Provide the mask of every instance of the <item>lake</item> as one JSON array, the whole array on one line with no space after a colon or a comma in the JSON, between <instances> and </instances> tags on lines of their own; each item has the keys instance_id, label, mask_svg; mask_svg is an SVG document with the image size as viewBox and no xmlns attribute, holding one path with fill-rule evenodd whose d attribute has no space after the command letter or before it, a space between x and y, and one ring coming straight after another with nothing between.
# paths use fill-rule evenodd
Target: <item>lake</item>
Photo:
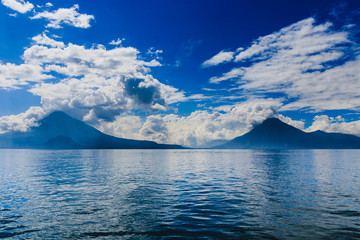
<instances>
[{"instance_id":1,"label":"lake","mask_svg":"<svg viewBox=\"0 0 360 240\"><path fill-rule=\"evenodd\" d=\"M281 151L225 150L14 150L0 150L0 238L25 239L202 239L360 239L360 150L297 150Z\"/></svg>"}]
</instances>

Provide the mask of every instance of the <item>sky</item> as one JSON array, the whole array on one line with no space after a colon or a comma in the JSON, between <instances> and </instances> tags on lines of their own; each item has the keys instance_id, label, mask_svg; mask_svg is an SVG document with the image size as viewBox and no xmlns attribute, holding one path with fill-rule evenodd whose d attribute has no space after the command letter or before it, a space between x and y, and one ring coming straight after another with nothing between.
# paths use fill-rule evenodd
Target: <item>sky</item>
<instances>
[{"instance_id":1,"label":"sky","mask_svg":"<svg viewBox=\"0 0 360 240\"><path fill-rule=\"evenodd\" d=\"M161 143L171 143L195 147L207 146L242 135L269 117L276 117L289 124L308 132L317 130L355 134L360 136L360 1L306 0L302 1L264 0L245 1L231 0L118 1L30 0L0 0L0 132L17 131L27 131L48 114L54 111L62 111L93 126L101 131L119 137L151 140Z\"/></svg>"}]
</instances>

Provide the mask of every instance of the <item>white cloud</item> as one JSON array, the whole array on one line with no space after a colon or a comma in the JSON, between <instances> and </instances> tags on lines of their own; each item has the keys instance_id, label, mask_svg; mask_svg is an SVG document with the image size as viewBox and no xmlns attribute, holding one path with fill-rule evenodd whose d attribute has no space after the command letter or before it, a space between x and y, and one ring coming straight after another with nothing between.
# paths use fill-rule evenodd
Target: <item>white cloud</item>
<instances>
[{"instance_id":1,"label":"white cloud","mask_svg":"<svg viewBox=\"0 0 360 240\"><path fill-rule=\"evenodd\" d=\"M113 122L103 121L104 120L97 121L95 126L100 130L112 135L125 138L138 139L145 139L165 143L173 143L191 147L205 147L209 144L217 140L229 140L246 133L269 117L277 117L282 121L299 129L309 132L319 130L330 132L346 133L360 135L360 121L346 122L344 118L340 116L334 118L324 115L316 116L311 126L305 129L303 120L294 120L276 112L283 103L276 99L251 99L244 102L233 105L225 105L214 108L210 110L202 110L196 111L188 116L180 116L175 114L165 115L159 114L155 115L151 115L146 118L141 118L138 116L125 115L117 116Z\"/></svg>"},{"instance_id":2,"label":"white cloud","mask_svg":"<svg viewBox=\"0 0 360 240\"><path fill-rule=\"evenodd\" d=\"M162 66L159 62L154 59L148 62L140 59L138 50L132 47L116 47L112 49L107 49L102 45L97 45L90 48L69 43L69 44L54 40L43 34L33 38L35 44L24 51L23 58L26 64L39 67L43 72L57 77L57 81L40 82L29 89L30 92L41 97L41 102L45 111L56 110L63 110L85 120L92 122L93 120L104 119L111 121L119 114L134 109L140 109L151 112L169 110L168 104L186 100L184 93L171 86L163 84L149 74L151 67ZM64 77L58 78L59 73ZM91 117L94 114L96 118Z\"/></svg>"},{"instance_id":3,"label":"white cloud","mask_svg":"<svg viewBox=\"0 0 360 240\"><path fill-rule=\"evenodd\" d=\"M283 115L279 114L278 117L280 120L292 126L301 130L305 130L305 126L304 128L305 123L302 121L298 120L294 120L289 117L287 117Z\"/></svg>"},{"instance_id":4,"label":"white cloud","mask_svg":"<svg viewBox=\"0 0 360 240\"><path fill-rule=\"evenodd\" d=\"M48 2L44 5L37 5L37 8L41 8L45 7L49 8L53 7L53 4L49 2Z\"/></svg>"},{"instance_id":5,"label":"white cloud","mask_svg":"<svg viewBox=\"0 0 360 240\"><path fill-rule=\"evenodd\" d=\"M114 40L113 40L110 42L108 43L111 45L120 45L122 42L123 40L124 42L125 38L120 39L119 37L116 41Z\"/></svg>"},{"instance_id":6,"label":"white cloud","mask_svg":"<svg viewBox=\"0 0 360 240\"><path fill-rule=\"evenodd\" d=\"M268 99L253 99L242 103L230 106L221 107L217 109L209 110L201 110L193 112L190 116L180 116L175 114L163 115L164 114L151 115L145 118L125 114L115 117L114 121L94 121L95 127L104 132L118 137L134 139L143 139L150 140L162 143L170 143L193 147L201 147L208 146L209 143L215 140L231 139L238 136L242 135L252 129L255 125L259 124L268 117L278 117L291 125L303 127L303 122L295 121L278 114L276 110L281 104L278 100ZM92 118L88 116L88 120Z\"/></svg>"},{"instance_id":7,"label":"white cloud","mask_svg":"<svg viewBox=\"0 0 360 240\"><path fill-rule=\"evenodd\" d=\"M157 110L165 111L168 109L164 106L159 104L160 103L156 103L150 107L152 108L150 109Z\"/></svg>"},{"instance_id":8,"label":"white cloud","mask_svg":"<svg viewBox=\"0 0 360 240\"><path fill-rule=\"evenodd\" d=\"M164 116L160 115L152 116L146 119L145 123L141 129L140 134L145 139L168 143L173 143L186 146L197 147L206 146L206 144L215 140L224 139L231 139L247 132L255 125L260 123L267 118L277 116L276 110L281 104L276 100L270 99L264 100L256 99L251 100L225 108L210 111L204 110L194 111L190 116L184 117L173 114Z\"/></svg>"},{"instance_id":9,"label":"white cloud","mask_svg":"<svg viewBox=\"0 0 360 240\"><path fill-rule=\"evenodd\" d=\"M331 23L315 24L315 19L309 18L284 28L279 31L260 38L253 42L251 46L239 52L234 60L239 66L224 74L210 78L210 83L217 83L227 80L235 81L238 90L245 92L249 95L264 94L281 93L291 100L279 110L295 110L305 108L319 110L346 109L353 109L358 108L360 101L360 59L358 44L350 41L349 29L336 31Z\"/></svg>"},{"instance_id":10,"label":"white cloud","mask_svg":"<svg viewBox=\"0 0 360 240\"><path fill-rule=\"evenodd\" d=\"M218 89L207 88L203 87L202 90L210 92L216 92L217 90Z\"/></svg>"},{"instance_id":11,"label":"white cloud","mask_svg":"<svg viewBox=\"0 0 360 240\"><path fill-rule=\"evenodd\" d=\"M156 49L153 47L152 47L148 49L147 54L156 59L161 59L160 55L163 53L163 50Z\"/></svg>"},{"instance_id":12,"label":"white cloud","mask_svg":"<svg viewBox=\"0 0 360 240\"><path fill-rule=\"evenodd\" d=\"M339 116L335 118L327 116L328 115L316 115L313 122L310 127L305 130L309 132L319 130L327 132L342 133L344 133L351 134L360 136L360 120L351 122L346 122L343 117Z\"/></svg>"},{"instance_id":13,"label":"white cloud","mask_svg":"<svg viewBox=\"0 0 360 240\"><path fill-rule=\"evenodd\" d=\"M140 135L145 138L149 138L154 141L162 143L167 143L168 141L168 128L165 122L163 117L162 117L158 115L156 116L150 116L148 117L140 130Z\"/></svg>"},{"instance_id":14,"label":"white cloud","mask_svg":"<svg viewBox=\"0 0 360 240\"><path fill-rule=\"evenodd\" d=\"M88 28L92 25L90 25L90 21L94 19L94 15L82 14L78 13L79 5L77 4L76 3L73 7L69 8L60 8L51 12L47 11L42 12L38 13L32 17L30 18L33 19L39 19L43 18L49 21L49 22L46 26L46 27L51 28L62 28L62 25L68 25L80 28Z\"/></svg>"},{"instance_id":15,"label":"white cloud","mask_svg":"<svg viewBox=\"0 0 360 240\"><path fill-rule=\"evenodd\" d=\"M217 140L229 140L242 135L246 133L269 117L277 117L282 121L304 131L304 122L292 119L277 113L277 109L283 104L279 101L274 99L252 99L241 103L233 105L226 105L217 107L210 110L202 110L196 111L187 116L180 116L175 114L163 115L164 114L151 115L145 118L141 118L138 116L131 116L127 115L117 116L113 122L99 121L96 126L100 130L118 137L137 139L145 139L163 143L169 143L192 147L205 147Z\"/></svg>"},{"instance_id":16,"label":"white cloud","mask_svg":"<svg viewBox=\"0 0 360 240\"><path fill-rule=\"evenodd\" d=\"M43 73L42 68L37 65L27 64L23 64L17 65L10 63L2 64L0 61L0 88L9 90L12 89L17 89L30 83L39 82L46 79L51 79L54 77Z\"/></svg>"},{"instance_id":17,"label":"white cloud","mask_svg":"<svg viewBox=\"0 0 360 240\"><path fill-rule=\"evenodd\" d=\"M57 48L47 46L35 45L25 50L23 57L26 62L45 66L46 71L54 71L67 76L82 76L88 74L98 74L102 76L124 75L133 77L142 76L149 71L148 67L160 66L160 63L156 61L145 62L137 59L139 53L138 50L132 47L120 47L108 50L103 45L98 45L91 48L86 48L82 46L69 43L63 48ZM57 44L61 44L59 41Z\"/></svg>"},{"instance_id":18,"label":"white cloud","mask_svg":"<svg viewBox=\"0 0 360 240\"><path fill-rule=\"evenodd\" d=\"M21 113L17 115L12 115L0 117L0 133L3 133L9 131L20 131L24 132L29 130L30 127L37 126L38 120L42 119L46 114L44 110L40 107L30 107L25 113Z\"/></svg>"},{"instance_id":19,"label":"white cloud","mask_svg":"<svg viewBox=\"0 0 360 240\"><path fill-rule=\"evenodd\" d=\"M210 83L219 83L226 80L233 79L238 77L245 72L244 71L242 68L233 68L231 71L226 73L221 76L218 77L214 77L210 78Z\"/></svg>"},{"instance_id":20,"label":"white cloud","mask_svg":"<svg viewBox=\"0 0 360 240\"><path fill-rule=\"evenodd\" d=\"M210 99L214 97L212 96L208 96L201 94L193 94L187 97L188 100L201 101L206 99Z\"/></svg>"},{"instance_id":21,"label":"white cloud","mask_svg":"<svg viewBox=\"0 0 360 240\"><path fill-rule=\"evenodd\" d=\"M260 38L253 42L251 46L238 54L235 59L236 62L244 61L250 59L253 61L254 59L261 60L273 57L273 55L283 51L286 53L293 55L307 56L311 54L318 53L328 50L334 47L338 44L348 42L347 36L347 32L341 32L331 31L332 24L328 22L319 25L315 25L315 18L308 18L284 28L277 32Z\"/></svg>"},{"instance_id":22,"label":"white cloud","mask_svg":"<svg viewBox=\"0 0 360 240\"><path fill-rule=\"evenodd\" d=\"M139 131L142 127L144 122L143 121L139 116L133 116L124 114L120 116L116 116L114 121L110 122L101 120L96 122L95 127L101 131L108 134L124 138L142 140L143 138L139 133Z\"/></svg>"},{"instance_id":23,"label":"white cloud","mask_svg":"<svg viewBox=\"0 0 360 240\"><path fill-rule=\"evenodd\" d=\"M1 3L5 6L10 8L13 10L23 14L28 12L32 10L34 7L34 5L29 2L27 2L23 0L1 0Z\"/></svg>"},{"instance_id":24,"label":"white cloud","mask_svg":"<svg viewBox=\"0 0 360 240\"><path fill-rule=\"evenodd\" d=\"M229 62L233 60L235 52L231 52L221 51L220 52L211 58L202 63L202 65L201 66L205 68L208 67L219 65L219 64Z\"/></svg>"},{"instance_id":25,"label":"white cloud","mask_svg":"<svg viewBox=\"0 0 360 240\"><path fill-rule=\"evenodd\" d=\"M57 41L48 37L45 33L41 34L40 34L32 38L32 40L36 42L36 44L40 45L44 45L59 48L64 48L65 46L65 44L63 42Z\"/></svg>"}]
</instances>

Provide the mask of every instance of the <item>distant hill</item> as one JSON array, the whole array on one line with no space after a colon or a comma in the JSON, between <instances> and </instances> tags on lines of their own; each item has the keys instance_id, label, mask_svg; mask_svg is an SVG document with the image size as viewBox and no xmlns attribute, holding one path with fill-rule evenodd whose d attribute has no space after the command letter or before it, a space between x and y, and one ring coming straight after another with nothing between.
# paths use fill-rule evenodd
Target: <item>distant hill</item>
<instances>
[{"instance_id":1,"label":"distant hill","mask_svg":"<svg viewBox=\"0 0 360 240\"><path fill-rule=\"evenodd\" d=\"M224 144L213 147L219 149L360 149L360 138L352 135L336 133L328 133L319 131L307 133L285 123L276 118L268 118L261 124L257 126L249 132L241 136L235 138Z\"/></svg>"},{"instance_id":2,"label":"distant hill","mask_svg":"<svg viewBox=\"0 0 360 240\"><path fill-rule=\"evenodd\" d=\"M42 149L124 149L180 149L184 147L177 145L159 144L152 141L133 140L114 137L103 133L79 120L73 118L63 112L56 111L39 121L39 127L33 127L27 132L11 132L0 134L0 148L19 148Z\"/></svg>"}]
</instances>

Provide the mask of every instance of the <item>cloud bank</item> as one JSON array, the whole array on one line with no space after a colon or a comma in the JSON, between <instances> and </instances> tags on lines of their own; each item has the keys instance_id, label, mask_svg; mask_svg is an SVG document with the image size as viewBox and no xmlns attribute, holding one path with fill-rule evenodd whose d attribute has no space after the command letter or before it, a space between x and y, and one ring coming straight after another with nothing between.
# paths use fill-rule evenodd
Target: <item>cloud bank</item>
<instances>
[{"instance_id":1,"label":"cloud bank","mask_svg":"<svg viewBox=\"0 0 360 240\"><path fill-rule=\"evenodd\" d=\"M335 118L324 115L319 115L315 117L311 126L305 129L305 122L300 120L295 120L278 113L278 109L282 106L282 102L275 99L251 99L244 102L233 105L220 106L211 110L199 110L194 112L188 116L180 116L175 114L163 115L164 114L151 115L145 118L127 115L117 116L113 122L98 122L95 126L100 130L119 137L138 139L145 139L163 143L174 143L191 147L208 147L218 140L229 140L242 135L246 133L269 117L275 117L286 123L304 131L309 132L320 130L328 132L332 132L354 134L360 136L360 121L347 122L343 117L339 116Z\"/></svg>"},{"instance_id":2,"label":"cloud bank","mask_svg":"<svg viewBox=\"0 0 360 240\"><path fill-rule=\"evenodd\" d=\"M164 114L151 115L145 119L138 118L134 119L136 116L118 116L114 122L110 123L102 122L95 126L101 130L122 137L152 140L163 143L173 143L185 146L198 147L204 147L215 140L224 139L231 139L247 132L260 123L269 117L278 117L284 121L302 129L305 123L298 121L294 121L277 113L277 108L282 105L278 100L270 99L263 100L261 99L253 99L231 106L220 107L210 110L199 110L192 113L188 116L181 116L174 114L162 115ZM123 131L130 128L135 131L129 132ZM134 121L125 121L131 117Z\"/></svg>"},{"instance_id":3,"label":"cloud bank","mask_svg":"<svg viewBox=\"0 0 360 240\"><path fill-rule=\"evenodd\" d=\"M358 109L360 100L360 58L359 45L351 39L351 35L347 28L335 30L333 24L329 22L317 24L314 18L308 18L284 28L279 31L257 39L248 47L236 55L233 62L239 64L239 67L234 68L227 72L211 78L209 83L218 83L228 81L236 84L235 90L240 91L249 96L261 93L270 96L274 93L283 93L289 101L279 110L287 110L310 109L319 111L323 110L346 109ZM218 64L223 62L218 60ZM212 59L218 56L217 54Z\"/></svg>"}]
</instances>

